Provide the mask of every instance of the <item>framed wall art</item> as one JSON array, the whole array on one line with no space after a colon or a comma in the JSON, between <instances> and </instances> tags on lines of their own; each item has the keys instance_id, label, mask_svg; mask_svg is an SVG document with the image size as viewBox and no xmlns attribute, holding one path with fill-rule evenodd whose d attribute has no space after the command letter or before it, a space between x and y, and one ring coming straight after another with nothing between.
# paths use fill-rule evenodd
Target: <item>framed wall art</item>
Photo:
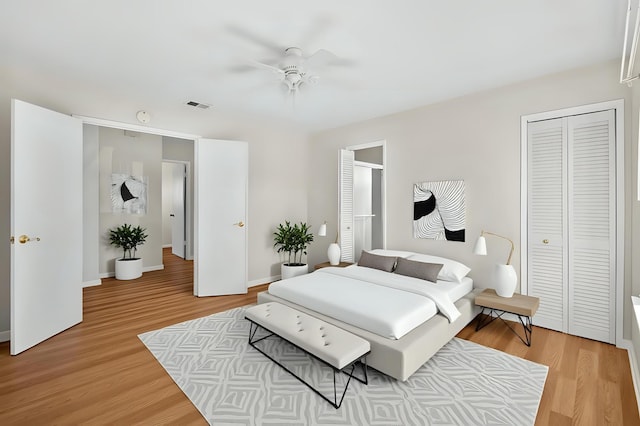
<instances>
[{"instance_id":1,"label":"framed wall art","mask_svg":"<svg viewBox=\"0 0 640 426\"><path fill-rule=\"evenodd\" d=\"M127 174L119 174L113 173L111 183L111 196L113 213L146 214L147 208L147 177L138 177Z\"/></svg>"},{"instance_id":2,"label":"framed wall art","mask_svg":"<svg viewBox=\"0 0 640 426\"><path fill-rule=\"evenodd\" d=\"M465 242L465 187L463 179L454 181L440 181L426 182L414 184L414 213L413 226L414 238L419 238Z\"/></svg>"}]
</instances>

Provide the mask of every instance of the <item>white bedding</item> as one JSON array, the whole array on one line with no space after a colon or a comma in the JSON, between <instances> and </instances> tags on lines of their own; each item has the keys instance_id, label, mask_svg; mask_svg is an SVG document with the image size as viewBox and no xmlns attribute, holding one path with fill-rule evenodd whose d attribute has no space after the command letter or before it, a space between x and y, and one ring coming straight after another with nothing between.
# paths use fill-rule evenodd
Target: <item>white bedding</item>
<instances>
[{"instance_id":1,"label":"white bedding","mask_svg":"<svg viewBox=\"0 0 640 426\"><path fill-rule=\"evenodd\" d=\"M468 288L467 292L472 289L472 283L470 279L464 283L448 283L439 289L435 283L364 267L353 266L348 268L323 268L313 273L277 282L270 285L268 293L387 338L398 339L435 315L439 310L452 321L460 315L449 293L456 295Z\"/></svg>"},{"instance_id":2,"label":"white bedding","mask_svg":"<svg viewBox=\"0 0 640 426\"><path fill-rule=\"evenodd\" d=\"M328 273L362 280L379 285L393 288L404 291L413 293L427 297L434 301L440 312L448 318L450 322L455 321L460 315L460 313L454 304L455 300L451 296L449 292L453 290L454 294L458 283L444 281L432 282L417 278L387 272L371 268L354 265L347 268L338 268L334 267L324 268L317 272ZM472 281L468 289L467 294L472 288Z\"/></svg>"}]
</instances>

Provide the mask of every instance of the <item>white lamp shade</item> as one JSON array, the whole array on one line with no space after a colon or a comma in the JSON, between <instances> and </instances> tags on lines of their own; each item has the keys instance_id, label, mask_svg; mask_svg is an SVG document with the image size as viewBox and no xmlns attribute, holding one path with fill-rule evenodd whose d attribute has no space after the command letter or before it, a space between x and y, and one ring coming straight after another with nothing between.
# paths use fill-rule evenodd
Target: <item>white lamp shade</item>
<instances>
[{"instance_id":1,"label":"white lamp shade","mask_svg":"<svg viewBox=\"0 0 640 426\"><path fill-rule=\"evenodd\" d=\"M480 236L477 240L474 249L474 254L479 255L487 255L487 251L486 240L484 236Z\"/></svg>"},{"instance_id":2,"label":"white lamp shade","mask_svg":"<svg viewBox=\"0 0 640 426\"><path fill-rule=\"evenodd\" d=\"M327 227L326 222L320 226L318 230L317 235L322 237L326 236L327 232Z\"/></svg>"}]
</instances>

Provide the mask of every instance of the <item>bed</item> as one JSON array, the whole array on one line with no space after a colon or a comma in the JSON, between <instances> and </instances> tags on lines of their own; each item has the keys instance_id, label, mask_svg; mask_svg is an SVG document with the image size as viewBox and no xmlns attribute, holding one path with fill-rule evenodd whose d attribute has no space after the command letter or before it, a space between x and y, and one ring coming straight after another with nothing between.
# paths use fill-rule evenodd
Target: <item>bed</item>
<instances>
[{"instance_id":1,"label":"bed","mask_svg":"<svg viewBox=\"0 0 640 426\"><path fill-rule=\"evenodd\" d=\"M476 292L473 288L473 282L467 275L469 268L453 260L409 252L374 250L369 253L364 252L359 264L344 268L323 268L310 274L272 283L267 291L258 294L258 303L277 302L287 305L354 333L370 342L371 351L367 361L370 366L398 380L405 381L421 366L475 317L479 311L474 302Z\"/></svg>"}]
</instances>

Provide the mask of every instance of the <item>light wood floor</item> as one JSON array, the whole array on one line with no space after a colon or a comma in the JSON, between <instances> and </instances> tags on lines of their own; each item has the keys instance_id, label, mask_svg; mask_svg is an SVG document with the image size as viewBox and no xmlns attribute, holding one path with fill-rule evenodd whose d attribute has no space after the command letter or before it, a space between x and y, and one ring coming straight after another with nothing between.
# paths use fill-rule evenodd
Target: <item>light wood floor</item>
<instances>
[{"instance_id":1,"label":"light wood floor","mask_svg":"<svg viewBox=\"0 0 640 426\"><path fill-rule=\"evenodd\" d=\"M15 357L9 356L9 343L0 343L0 425L77 424L206 424L203 418L137 338L140 333L254 302L258 291L262 291L266 286L253 287L247 295L198 299L192 295L192 263L183 261L165 252L165 270L146 273L141 279L125 282L106 279L101 286L84 289L84 322ZM471 325L459 333L460 337L550 366L536 425L580 424L585 425L636 425L640 423L626 351L604 344L539 328L534 328L532 348L525 347L502 323L496 322L476 333Z\"/></svg>"}]
</instances>

